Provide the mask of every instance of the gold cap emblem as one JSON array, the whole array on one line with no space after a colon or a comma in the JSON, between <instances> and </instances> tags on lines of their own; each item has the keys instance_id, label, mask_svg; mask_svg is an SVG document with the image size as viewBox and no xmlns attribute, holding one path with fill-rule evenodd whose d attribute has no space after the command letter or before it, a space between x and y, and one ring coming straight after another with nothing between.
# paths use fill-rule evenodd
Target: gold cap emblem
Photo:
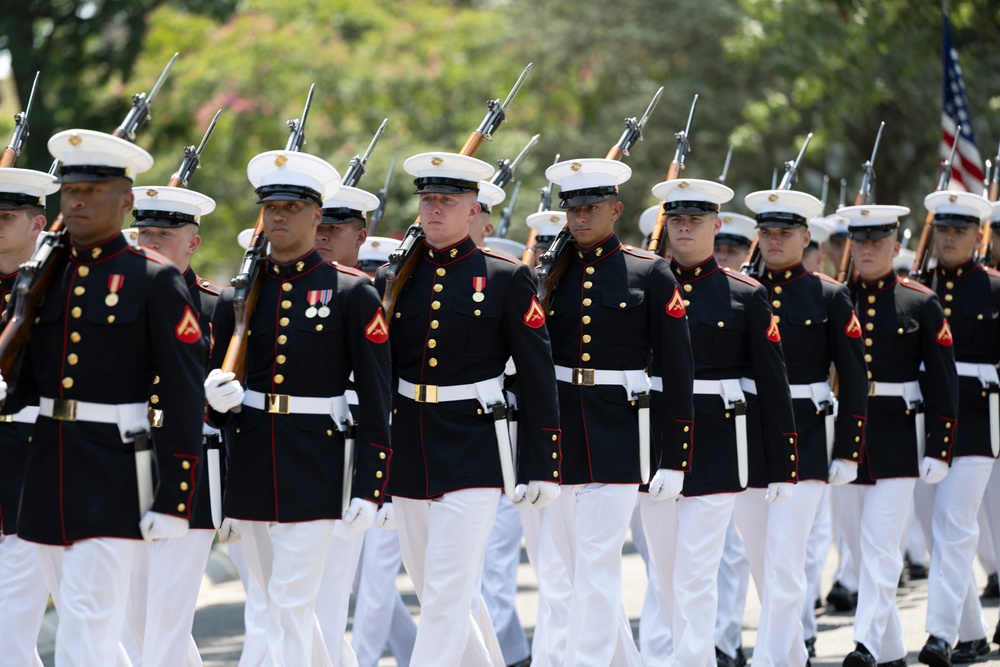
<instances>
[{"instance_id":1,"label":"gold cap emblem","mask_svg":"<svg viewBox=\"0 0 1000 667\"><path fill-rule=\"evenodd\" d=\"M70 145L75 146L79 145L82 141L82 139L78 134L73 134L69 137L68 141Z\"/></svg>"},{"instance_id":2,"label":"gold cap emblem","mask_svg":"<svg viewBox=\"0 0 1000 667\"><path fill-rule=\"evenodd\" d=\"M441 165L444 161L444 159L436 156L431 159L431 163L433 166L437 166Z\"/></svg>"},{"instance_id":3,"label":"gold cap emblem","mask_svg":"<svg viewBox=\"0 0 1000 667\"><path fill-rule=\"evenodd\" d=\"M550 222L551 222L555 223L560 221L560 217L558 216L552 215L554 216L550 216Z\"/></svg>"},{"instance_id":4,"label":"gold cap emblem","mask_svg":"<svg viewBox=\"0 0 1000 667\"><path fill-rule=\"evenodd\" d=\"M952 193L949 197L949 203L953 203L957 201L957 195L953 194Z\"/></svg>"},{"instance_id":5,"label":"gold cap emblem","mask_svg":"<svg viewBox=\"0 0 1000 667\"><path fill-rule=\"evenodd\" d=\"M768 196L768 200L769 202L773 202L777 201L779 197L776 193L773 193Z\"/></svg>"},{"instance_id":6,"label":"gold cap emblem","mask_svg":"<svg viewBox=\"0 0 1000 667\"><path fill-rule=\"evenodd\" d=\"M681 181L678 185L679 188L682 189L688 188L690 184L686 181Z\"/></svg>"},{"instance_id":7,"label":"gold cap emblem","mask_svg":"<svg viewBox=\"0 0 1000 667\"><path fill-rule=\"evenodd\" d=\"M862 209L860 213L863 216L868 216L870 213L871 212L867 209Z\"/></svg>"},{"instance_id":8,"label":"gold cap emblem","mask_svg":"<svg viewBox=\"0 0 1000 667\"><path fill-rule=\"evenodd\" d=\"M726 222L730 222L732 221L732 217L727 215L723 217L723 221Z\"/></svg>"},{"instance_id":9,"label":"gold cap emblem","mask_svg":"<svg viewBox=\"0 0 1000 667\"><path fill-rule=\"evenodd\" d=\"M152 198L157 196L158 195L158 191L157 190L153 188L149 188L146 192L147 196Z\"/></svg>"},{"instance_id":10,"label":"gold cap emblem","mask_svg":"<svg viewBox=\"0 0 1000 667\"><path fill-rule=\"evenodd\" d=\"M274 161L274 165L279 168L287 163L288 159L284 154L279 154Z\"/></svg>"},{"instance_id":11,"label":"gold cap emblem","mask_svg":"<svg viewBox=\"0 0 1000 667\"><path fill-rule=\"evenodd\" d=\"M583 166L581 163L577 162L573 162L570 167L573 172L579 171L582 167Z\"/></svg>"}]
</instances>

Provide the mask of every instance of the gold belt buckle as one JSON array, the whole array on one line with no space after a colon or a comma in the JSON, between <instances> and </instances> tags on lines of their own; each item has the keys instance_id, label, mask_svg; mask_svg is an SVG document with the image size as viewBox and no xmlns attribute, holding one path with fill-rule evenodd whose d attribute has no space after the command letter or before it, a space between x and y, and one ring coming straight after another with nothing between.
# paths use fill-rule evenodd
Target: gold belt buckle
<instances>
[{"instance_id":1,"label":"gold belt buckle","mask_svg":"<svg viewBox=\"0 0 1000 667\"><path fill-rule=\"evenodd\" d=\"M290 395L280 394L272 394L268 393L266 396L266 409L269 414L280 414L287 415L290 411L289 407L290 399Z\"/></svg>"},{"instance_id":2,"label":"gold belt buckle","mask_svg":"<svg viewBox=\"0 0 1000 667\"><path fill-rule=\"evenodd\" d=\"M438 403L438 385L429 385L419 384L415 385L414 394L414 401L422 403Z\"/></svg>"},{"instance_id":3,"label":"gold belt buckle","mask_svg":"<svg viewBox=\"0 0 1000 667\"><path fill-rule=\"evenodd\" d=\"M868 397L873 397L877 396L877 382L870 379L868 389Z\"/></svg>"},{"instance_id":4,"label":"gold belt buckle","mask_svg":"<svg viewBox=\"0 0 1000 667\"><path fill-rule=\"evenodd\" d=\"M0 423L10 423L14 422L13 415L0 415Z\"/></svg>"},{"instance_id":5,"label":"gold belt buckle","mask_svg":"<svg viewBox=\"0 0 1000 667\"><path fill-rule=\"evenodd\" d=\"M72 399L68 400L58 399L53 401L53 412L52 419L62 421L68 421L75 422L77 419L77 401Z\"/></svg>"},{"instance_id":6,"label":"gold belt buckle","mask_svg":"<svg viewBox=\"0 0 1000 667\"><path fill-rule=\"evenodd\" d=\"M572 368L572 384L578 386L594 386L595 382L595 369L579 368Z\"/></svg>"},{"instance_id":7,"label":"gold belt buckle","mask_svg":"<svg viewBox=\"0 0 1000 667\"><path fill-rule=\"evenodd\" d=\"M148 410L148 418L152 428L162 428L163 424L163 411L159 409L150 408Z\"/></svg>"}]
</instances>

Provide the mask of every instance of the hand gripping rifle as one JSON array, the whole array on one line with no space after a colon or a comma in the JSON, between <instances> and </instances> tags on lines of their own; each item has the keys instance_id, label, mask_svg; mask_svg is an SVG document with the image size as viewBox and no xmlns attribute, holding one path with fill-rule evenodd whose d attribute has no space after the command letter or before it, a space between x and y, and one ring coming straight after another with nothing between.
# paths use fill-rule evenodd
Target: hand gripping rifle
<instances>
[{"instance_id":1,"label":"hand gripping rifle","mask_svg":"<svg viewBox=\"0 0 1000 667\"><path fill-rule=\"evenodd\" d=\"M989 215L984 222L982 238L979 248L977 250L977 261L984 265L989 266L991 258L991 247L992 227ZM998 147L998 151L992 171L992 176L989 181L989 186L986 195L990 202L997 202L1000 197L1000 147Z\"/></svg>"},{"instance_id":2,"label":"hand gripping rifle","mask_svg":"<svg viewBox=\"0 0 1000 667\"><path fill-rule=\"evenodd\" d=\"M536 261L537 231L531 228L526 244L526 248L522 256L522 262L529 266L529 268L534 268ZM551 210L552 202L552 193L554 185L553 181L548 181L547 186L539 190L540 200L537 212L543 212ZM562 157L557 153L552 164L557 164Z\"/></svg>"},{"instance_id":3,"label":"hand gripping rifle","mask_svg":"<svg viewBox=\"0 0 1000 667\"><path fill-rule=\"evenodd\" d=\"M761 274L763 267L763 258L759 246L759 232L753 239L747 256L740 268L741 273L755 277ZM790 190L796 181L798 167L811 140L813 135L810 131L794 161L785 162L785 173L780 183L776 189L783 190Z\"/></svg>"},{"instance_id":4,"label":"hand gripping rifle","mask_svg":"<svg viewBox=\"0 0 1000 667\"><path fill-rule=\"evenodd\" d=\"M266 257L267 240L263 227L263 207L262 207L248 248L245 254L238 275L230 282L234 288L234 330L221 366L221 371L234 373L237 381L242 383L245 375L245 366L250 317L253 312L263 284L263 268ZM315 84L311 84L301 118L287 121L290 132L285 150L291 152L299 152L305 141L305 126L312 100ZM240 410L238 405L233 411Z\"/></svg>"},{"instance_id":5,"label":"hand gripping rifle","mask_svg":"<svg viewBox=\"0 0 1000 667\"><path fill-rule=\"evenodd\" d=\"M420 251L424 244L424 233L420 226L418 218L408 229L399 247L390 254L385 275L385 289L383 299L383 306L387 323L391 326L397 297L415 269L420 257ZM487 101L488 111L479 127L471 133L460 153L465 156L474 157L485 139L492 139L492 135L506 118L506 111L533 65L529 63L523 71L506 98L502 103L497 99Z\"/></svg>"},{"instance_id":6,"label":"hand gripping rifle","mask_svg":"<svg viewBox=\"0 0 1000 667\"><path fill-rule=\"evenodd\" d=\"M15 302L13 314L0 335L0 374L11 378L14 366L29 338L33 314L42 297L54 280L57 271L64 263L69 250L61 214L51 224L31 258L20 266L13 290ZM178 56L176 52L161 74L148 96L144 93L133 95L133 106L123 122L112 134L133 141L137 131L149 117L149 108ZM27 114L23 114L23 136L27 136ZM58 161L53 163L52 174L57 169Z\"/></svg>"},{"instance_id":7,"label":"hand gripping rifle","mask_svg":"<svg viewBox=\"0 0 1000 667\"><path fill-rule=\"evenodd\" d=\"M376 145L383 133L388 121L387 117L382 122L372 139L364 154L355 156L351 161L347 172L342 180L342 186L355 187L359 183L361 179L365 174L365 167Z\"/></svg>"},{"instance_id":8,"label":"hand gripping rifle","mask_svg":"<svg viewBox=\"0 0 1000 667\"><path fill-rule=\"evenodd\" d=\"M378 208L369 216L367 230L369 235L375 235L377 229L383 217L387 201L387 193L395 168L398 156L398 149L394 153L384 184L376 194L380 202Z\"/></svg>"},{"instance_id":9,"label":"hand gripping rifle","mask_svg":"<svg viewBox=\"0 0 1000 667\"><path fill-rule=\"evenodd\" d=\"M568 223L558 233L547 251L542 255L537 274L538 297L543 310L547 312L552 289L557 284L567 267L570 258L569 247L573 240ZM659 87L639 122L634 117L625 119L626 129L619 140L607 153L606 159L619 161L627 155L636 142L642 139L642 130L662 95L663 87Z\"/></svg>"},{"instance_id":10,"label":"hand gripping rifle","mask_svg":"<svg viewBox=\"0 0 1000 667\"><path fill-rule=\"evenodd\" d=\"M934 215L928 211L915 254L915 258L908 278L924 283L929 278L929 262L932 249L933 225ZM952 175L952 166L962 128L959 124L956 129L954 140L949 157L941 165L941 174L935 191L941 191L947 189Z\"/></svg>"},{"instance_id":11,"label":"hand gripping rifle","mask_svg":"<svg viewBox=\"0 0 1000 667\"><path fill-rule=\"evenodd\" d=\"M2 156L0 156L0 168L8 168L13 167L17 157L19 156L23 148L25 141L29 135L29 127L28 120L36 90L39 77L39 73L37 71L34 80L25 110L19 113L14 116L15 128L10 142L7 148L3 150Z\"/></svg>"},{"instance_id":12,"label":"hand gripping rifle","mask_svg":"<svg viewBox=\"0 0 1000 667\"><path fill-rule=\"evenodd\" d=\"M201 141L197 148L193 145L187 146L184 149L185 156L177 172L173 175L168 183L168 186L187 188L189 184L190 179L195 171L200 168L200 163L201 155L218 122L223 109L220 109L214 116Z\"/></svg>"},{"instance_id":13,"label":"hand gripping rifle","mask_svg":"<svg viewBox=\"0 0 1000 667\"><path fill-rule=\"evenodd\" d=\"M876 177L873 167L874 161L885 124L882 120L878 130L870 159L862 165L863 173L861 184L853 205L858 206L869 204ZM856 278L851 251L851 241L849 237L845 242L841 263L837 276L838 281L844 283L851 289Z\"/></svg>"},{"instance_id":14,"label":"hand gripping rifle","mask_svg":"<svg viewBox=\"0 0 1000 667\"><path fill-rule=\"evenodd\" d=\"M501 238L505 238L509 230L512 213L518 197L522 182L518 180L506 206L502 209L495 235Z\"/></svg>"},{"instance_id":15,"label":"hand gripping rifle","mask_svg":"<svg viewBox=\"0 0 1000 667\"><path fill-rule=\"evenodd\" d=\"M676 180L685 166L686 156L690 150L689 141L690 129L698 98L697 93L693 99L685 129L675 135L677 145L674 158L669 167L665 180ZM647 249L652 252L662 255L660 251L662 238L664 233L667 217L661 202L656 221L650 236ZM726 169L723 173L723 178L728 168L729 158L727 156ZM733 149L730 148L729 155L730 157Z\"/></svg>"}]
</instances>

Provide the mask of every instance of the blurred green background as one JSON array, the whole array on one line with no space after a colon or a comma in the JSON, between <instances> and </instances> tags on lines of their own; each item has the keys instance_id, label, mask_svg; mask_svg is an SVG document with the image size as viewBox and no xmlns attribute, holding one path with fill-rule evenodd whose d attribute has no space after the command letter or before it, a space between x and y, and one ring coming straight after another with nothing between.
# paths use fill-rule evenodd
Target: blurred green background
<instances>
[{"instance_id":1,"label":"blurred green background","mask_svg":"<svg viewBox=\"0 0 1000 667\"><path fill-rule=\"evenodd\" d=\"M535 63L503 126L477 156L490 162L514 157L533 134L542 139L514 176L523 183L508 237L523 241L527 235L524 218L536 209L545 169L554 157L603 157L624 129L624 118L641 115L658 86L665 93L628 161L634 175L621 191L627 209L619 226L622 237L636 242L638 213L655 202L649 188L664 177L675 150L674 133L683 128L694 93L700 94L685 176L714 179L720 175L729 145L735 146L727 181L738 193L731 210L743 213L742 195L770 187L773 170L795 156L806 133L815 132L795 187L820 196L824 173L832 178L826 211L836 208L842 177L851 203L880 120L887 124L876 162L876 202L910 205L909 227L923 223L922 197L937 183L941 104L941 5L931 0L509 0L460 1L424 0L95 0L90 2L8 0L0 16L0 50L7 49L13 77L0 82L0 139L6 141L37 69L41 75L27 146L16 166L47 170L52 162L45 143L54 132L75 127L112 131L128 112L131 94L149 90L174 51L181 54L137 141L158 161L136 184L164 184L181 163L184 145L197 144L216 110L225 110L190 187L215 197L219 207L201 225L205 242L192 262L200 273L226 283L241 258L235 235L256 221L255 199L244 168L255 153L285 147L288 119L299 116L310 83L317 84L304 150L327 159L344 173L352 156L363 151L383 117L390 121L361 185L374 193L382 185L394 151L401 152L380 234L398 235L417 215L411 180L400 168L404 158L426 150L458 151L486 113L486 99L504 97L527 62ZM950 14L978 146L983 158L993 158L1000 135L1000 4L993 0L952 0ZM50 199L50 218L59 211L57 197Z\"/></svg>"}]
</instances>

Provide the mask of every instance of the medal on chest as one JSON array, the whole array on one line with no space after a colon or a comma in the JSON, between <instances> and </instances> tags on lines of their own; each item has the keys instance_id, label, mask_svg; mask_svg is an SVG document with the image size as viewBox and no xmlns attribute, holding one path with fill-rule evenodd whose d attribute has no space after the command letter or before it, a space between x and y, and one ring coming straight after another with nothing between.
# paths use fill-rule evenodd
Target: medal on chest
<instances>
[{"instance_id":1,"label":"medal on chest","mask_svg":"<svg viewBox=\"0 0 1000 667\"><path fill-rule=\"evenodd\" d=\"M332 298L333 290L328 288L327 290L312 290L307 293L307 301L310 304L305 313L306 317L311 319L316 317L325 318L329 316L331 311L328 304Z\"/></svg>"},{"instance_id":2,"label":"medal on chest","mask_svg":"<svg viewBox=\"0 0 1000 667\"><path fill-rule=\"evenodd\" d=\"M120 274L112 274L108 280L108 293L105 298L106 306L113 307L119 303L119 297L118 292L122 288L124 281L124 275Z\"/></svg>"},{"instance_id":3,"label":"medal on chest","mask_svg":"<svg viewBox=\"0 0 1000 667\"><path fill-rule=\"evenodd\" d=\"M472 284L474 292L472 298L476 303L482 302L485 298L484 291L486 284L486 276L478 276L472 278Z\"/></svg>"}]
</instances>

